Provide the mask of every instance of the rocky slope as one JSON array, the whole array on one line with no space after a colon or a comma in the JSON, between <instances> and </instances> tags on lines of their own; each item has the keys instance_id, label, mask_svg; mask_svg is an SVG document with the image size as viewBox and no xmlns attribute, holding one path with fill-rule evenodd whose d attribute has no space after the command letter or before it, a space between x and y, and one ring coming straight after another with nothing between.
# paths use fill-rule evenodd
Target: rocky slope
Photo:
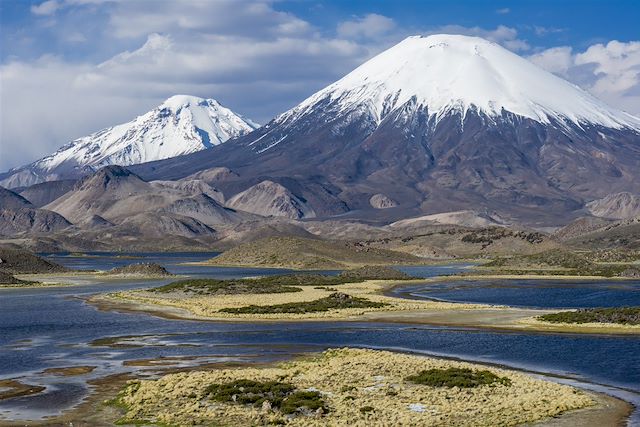
<instances>
[{"instance_id":1,"label":"rocky slope","mask_svg":"<svg viewBox=\"0 0 640 427\"><path fill-rule=\"evenodd\" d=\"M263 216L280 216L295 219L315 217L315 213L308 205L306 201L296 196L285 187L277 183L267 180L259 183L242 192L237 194L230 199L227 204L232 208L254 213Z\"/></svg>"},{"instance_id":2,"label":"rocky slope","mask_svg":"<svg viewBox=\"0 0 640 427\"><path fill-rule=\"evenodd\" d=\"M29 274L66 272L70 270L58 264L54 263L25 250L15 249L0 247L0 271L9 274Z\"/></svg>"},{"instance_id":3,"label":"rocky slope","mask_svg":"<svg viewBox=\"0 0 640 427\"><path fill-rule=\"evenodd\" d=\"M42 233L60 231L72 225L62 216L54 212L43 209L38 209L30 202L23 197L9 190L0 187L0 236L12 236L17 234L32 233Z\"/></svg>"},{"instance_id":4,"label":"rocky slope","mask_svg":"<svg viewBox=\"0 0 640 427\"><path fill-rule=\"evenodd\" d=\"M622 193L610 194L603 198L587 203L586 207L592 215L599 217L614 219L627 219L640 216L640 195L627 192L620 192Z\"/></svg>"},{"instance_id":5,"label":"rocky slope","mask_svg":"<svg viewBox=\"0 0 640 427\"><path fill-rule=\"evenodd\" d=\"M586 229L579 233L575 232L567 236L563 241L564 243L581 249L598 250L606 250L610 249L621 250L631 250L636 251L640 250L640 216L634 218L610 222L595 228Z\"/></svg>"},{"instance_id":6,"label":"rocky slope","mask_svg":"<svg viewBox=\"0 0 640 427\"><path fill-rule=\"evenodd\" d=\"M403 264L420 263L422 259L409 254L371 247L364 247L357 244L346 242L286 237L273 237L257 240L252 242L239 245L210 260L212 265L237 265L271 267L310 269L340 269L351 266Z\"/></svg>"},{"instance_id":7,"label":"rocky slope","mask_svg":"<svg viewBox=\"0 0 640 427\"><path fill-rule=\"evenodd\" d=\"M0 209L11 209L28 208L33 207L33 204L23 197L16 193L12 191L2 187L0 187Z\"/></svg>"},{"instance_id":8,"label":"rocky slope","mask_svg":"<svg viewBox=\"0 0 640 427\"><path fill-rule=\"evenodd\" d=\"M50 181L37 184L27 187L19 191L19 194L30 202L36 207L41 207L60 197L73 189L77 181L75 180L62 180L60 181Z\"/></svg>"},{"instance_id":9,"label":"rocky slope","mask_svg":"<svg viewBox=\"0 0 640 427\"><path fill-rule=\"evenodd\" d=\"M187 185L187 189L181 188L181 184L171 185L147 182L123 167L117 166L108 166L80 181L74 189L46 206L47 209L57 212L74 222L82 222L95 215L113 223L131 223L137 220L144 220L145 216L150 214L170 217L170 221L176 220L188 228L202 228L202 224L215 225L239 222L248 215L235 212L225 207L206 194L202 193L194 195L193 188ZM212 192L212 188L206 187ZM185 220L179 220L176 216Z\"/></svg>"}]
</instances>

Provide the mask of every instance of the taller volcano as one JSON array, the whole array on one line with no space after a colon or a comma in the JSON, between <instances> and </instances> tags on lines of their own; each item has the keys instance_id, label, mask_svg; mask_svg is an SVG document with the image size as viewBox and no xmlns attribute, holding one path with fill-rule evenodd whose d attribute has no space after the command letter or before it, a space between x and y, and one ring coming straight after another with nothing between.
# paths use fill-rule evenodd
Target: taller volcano
<instances>
[{"instance_id":1,"label":"taller volcano","mask_svg":"<svg viewBox=\"0 0 640 427\"><path fill-rule=\"evenodd\" d=\"M374 213L370 200L373 195L381 194L395 201L396 207L385 209L385 214L435 213L472 207L492 209L516 217L556 216L560 218L583 207L584 203L612 192L637 191L640 180L640 119L610 107L586 92L494 43L479 38L455 35L412 36L365 63L347 75L276 118L268 124L231 144L198 155L174 159L152 167L166 176L185 174L187 170L222 165L232 167L241 177L235 188L247 187L259 177L294 180L298 195L310 200L312 208L318 212L314 192L308 188L309 183L320 184L347 205L350 210ZM143 167L139 173L152 173Z\"/></svg>"},{"instance_id":2,"label":"taller volcano","mask_svg":"<svg viewBox=\"0 0 640 427\"><path fill-rule=\"evenodd\" d=\"M537 67L530 62L494 43L479 38L456 35L437 35L428 37L416 36L410 37L365 63L343 78L320 91L278 118L280 122L300 118L322 107L331 106L337 115L365 112L377 125L397 109L409 104L424 110L434 123L448 114L460 114L464 117L470 110L491 117L499 117L507 113L545 123L560 121L577 125L581 123L616 128L637 128L640 124L639 119L611 108L575 86Z\"/></svg>"}]
</instances>

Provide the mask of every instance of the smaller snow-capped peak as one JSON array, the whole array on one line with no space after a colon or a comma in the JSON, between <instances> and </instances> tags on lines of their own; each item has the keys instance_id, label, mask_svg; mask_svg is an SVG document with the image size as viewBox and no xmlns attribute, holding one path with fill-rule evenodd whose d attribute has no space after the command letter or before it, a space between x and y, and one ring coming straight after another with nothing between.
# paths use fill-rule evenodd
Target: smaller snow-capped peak
<instances>
[{"instance_id":1,"label":"smaller snow-capped peak","mask_svg":"<svg viewBox=\"0 0 640 427\"><path fill-rule=\"evenodd\" d=\"M12 170L15 176L6 178L2 181L12 186L29 185L42 181L76 175L108 165L126 166L188 154L221 144L228 140L249 133L259 126L223 106L217 100L185 95L174 95L152 110L127 123L107 128L69 143L50 155L29 165Z\"/></svg>"},{"instance_id":2,"label":"smaller snow-capped peak","mask_svg":"<svg viewBox=\"0 0 640 427\"><path fill-rule=\"evenodd\" d=\"M249 119L235 113L229 109L223 106L216 100L211 98L207 99L189 95L174 95L163 102L157 109L168 109L177 115L183 108L187 108L193 110L200 108L214 111L219 119L218 121L225 121L231 124L235 124L237 128L246 128L247 124L252 130L260 126Z\"/></svg>"},{"instance_id":3,"label":"smaller snow-capped peak","mask_svg":"<svg viewBox=\"0 0 640 427\"><path fill-rule=\"evenodd\" d=\"M546 124L553 120L573 122L578 125L587 123L612 128L627 128L640 130L640 119L608 106L580 88L542 69L525 59L495 43L476 37L440 34L429 36L411 36L366 62L341 79L308 98L296 107L277 118L279 122L306 115L320 103L332 105L332 111L349 113L365 107L378 123L391 111L414 99L418 105L426 107L430 116L439 117L452 111L462 112L463 117L469 108L493 117L500 116L505 111Z\"/></svg>"}]
</instances>

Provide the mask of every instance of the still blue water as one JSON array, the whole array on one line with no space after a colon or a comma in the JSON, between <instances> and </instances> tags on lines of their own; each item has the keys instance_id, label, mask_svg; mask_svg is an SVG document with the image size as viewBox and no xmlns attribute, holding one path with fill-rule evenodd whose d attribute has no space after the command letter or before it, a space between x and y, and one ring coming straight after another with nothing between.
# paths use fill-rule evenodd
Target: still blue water
<instances>
[{"instance_id":1,"label":"still blue water","mask_svg":"<svg viewBox=\"0 0 640 427\"><path fill-rule=\"evenodd\" d=\"M603 281L583 280L520 280L452 281L406 286L394 289L393 293L407 297L424 298L457 302L500 304L521 307L544 308L582 308L605 307L640 306L640 280L607 280Z\"/></svg>"},{"instance_id":2,"label":"still blue water","mask_svg":"<svg viewBox=\"0 0 640 427\"><path fill-rule=\"evenodd\" d=\"M78 403L88 392L87 380L116 373L134 372L138 375L152 375L157 369L126 366L124 361L178 357L192 357L178 361L180 365L236 361L247 363L277 360L301 353L339 346L358 346L394 349L497 363L541 372L558 374L614 387L614 393L628 393L630 400L637 399L640 392L640 339L635 337L506 333L469 329L373 323L328 322L290 323L224 323L166 320L148 315L100 311L84 302L82 298L95 293L160 285L169 281L124 281L63 288L11 289L0 290L0 378L19 378L26 383L47 385L47 391L39 395L0 402L0 419L33 419L56 414ZM206 267L207 274L195 266L177 266L177 259L196 257L192 254L173 257L150 255L143 261L158 260L173 272L178 267L191 274L231 277L273 274L274 270L256 269L231 269ZM137 260L112 259L106 256L98 258L54 258L69 265L100 269L114 262L141 262ZM43 368L88 365L97 367L93 373L79 377L56 377L42 374ZM465 266L453 267L410 267L415 274L427 277L459 270ZM90 342L103 337L130 337L122 341L126 346L92 346Z\"/></svg>"}]
</instances>

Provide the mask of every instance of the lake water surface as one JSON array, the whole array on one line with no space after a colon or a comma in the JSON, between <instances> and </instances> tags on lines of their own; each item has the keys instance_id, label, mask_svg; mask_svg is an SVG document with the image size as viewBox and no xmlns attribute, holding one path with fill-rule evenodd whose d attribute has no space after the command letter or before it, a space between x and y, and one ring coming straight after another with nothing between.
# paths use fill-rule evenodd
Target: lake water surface
<instances>
[{"instance_id":1,"label":"lake water surface","mask_svg":"<svg viewBox=\"0 0 640 427\"><path fill-rule=\"evenodd\" d=\"M640 403L640 341L639 337L508 333L465 328L432 327L421 325L339 322L224 323L168 320L144 314L105 312L85 303L82 298L100 292L156 286L169 281L124 281L69 287L0 290L0 379L19 378L26 383L47 386L43 394L0 402L0 419L35 419L58 414L81 401L88 394L87 380L116 373L133 372L139 375L154 375L156 368L126 366L125 361L178 357L180 365L233 362L253 363L283 359L301 353L339 346L356 346L391 349L495 363L545 373L555 374L602 385L611 393ZM185 266L178 263L210 258L213 254L135 254L136 258L116 257L112 254L101 254L95 257L54 256L53 260L73 267L103 269L134 262L159 262L174 273L221 278L281 274L283 270ZM97 366L92 373L77 377L57 377L41 373L46 368L78 365ZM459 271L467 266L407 267L403 269L422 277L430 277ZM605 283L602 288L601 301L610 297L618 301L618 288ZM94 340L122 336L119 346L91 345ZM453 291L463 301L466 290ZM526 282L521 289L534 289L535 284ZM537 301L523 305L545 306ZM496 296L494 303L508 303ZM543 294L548 287L544 285L538 288ZM423 297L418 289L412 297Z\"/></svg>"},{"instance_id":2,"label":"lake water surface","mask_svg":"<svg viewBox=\"0 0 640 427\"><path fill-rule=\"evenodd\" d=\"M640 280L551 280L518 279L514 280L446 281L435 283L427 283L419 285L412 285L395 288L392 293L401 296L422 299L429 299L458 302L508 305L517 307L538 308L584 308L609 307L640 306Z\"/></svg>"}]
</instances>

